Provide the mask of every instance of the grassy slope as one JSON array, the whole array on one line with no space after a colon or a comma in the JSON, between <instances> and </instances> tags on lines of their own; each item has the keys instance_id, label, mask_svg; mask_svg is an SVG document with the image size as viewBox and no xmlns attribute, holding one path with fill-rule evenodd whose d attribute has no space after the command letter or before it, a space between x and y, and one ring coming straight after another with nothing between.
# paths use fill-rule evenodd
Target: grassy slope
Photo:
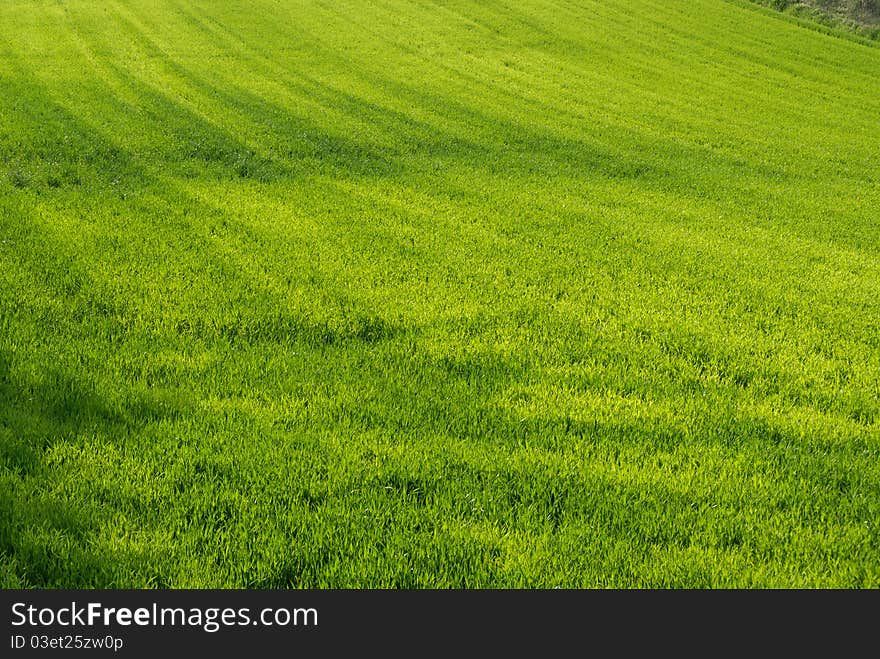
<instances>
[{"instance_id":1,"label":"grassy slope","mask_svg":"<svg viewBox=\"0 0 880 659\"><path fill-rule=\"evenodd\" d=\"M688 0L335 2L174 0L15 0L0 4L0 579L6 586L417 586L880 586L880 257L879 49L813 32L734 2Z\"/></svg>"}]
</instances>

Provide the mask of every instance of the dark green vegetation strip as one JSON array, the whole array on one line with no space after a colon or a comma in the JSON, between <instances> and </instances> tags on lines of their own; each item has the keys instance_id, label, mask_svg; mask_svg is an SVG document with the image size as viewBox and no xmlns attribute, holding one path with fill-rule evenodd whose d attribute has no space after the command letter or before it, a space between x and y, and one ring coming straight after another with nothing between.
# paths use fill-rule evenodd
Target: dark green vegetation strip
<instances>
[{"instance_id":1,"label":"dark green vegetation strip","mask_svg":"<svg viewBox=\"0 0 880 659\"><path fill-rule=\"evenodd\" d=\"M834 28L840 28L870 39L880 39L880 0L748 0L761 5Z\"/></svg>"},{"instance_id":2,"label":"dark green vegetation strip","mask_svg":"<svg viewBox=\"0 0 880 659\"><path fill-rule=\"evenodd\" d=\"M880 586L880 121L880 49L809 30L738 4L706 0L296 2L292 0L6 0L0 6L0 577L3 586L93 587Z\"/></svg>"}]
</instances>

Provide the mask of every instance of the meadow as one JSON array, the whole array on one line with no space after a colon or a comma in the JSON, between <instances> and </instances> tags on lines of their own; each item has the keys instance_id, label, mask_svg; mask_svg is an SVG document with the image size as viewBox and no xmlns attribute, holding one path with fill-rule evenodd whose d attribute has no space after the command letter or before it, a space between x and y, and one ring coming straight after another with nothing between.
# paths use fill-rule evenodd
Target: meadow
<instances>
[{"instance_id":1,"label":"meadow","mask_svg":"<svg viewBox=\"0 0 880 659\"><path fill-rule=\"evenodd\" d=\"M736 0L335 0L10 0L0 3L0 586L7 588L876 588L880 583L880 45Z\"/></svg>"}]
</instances>

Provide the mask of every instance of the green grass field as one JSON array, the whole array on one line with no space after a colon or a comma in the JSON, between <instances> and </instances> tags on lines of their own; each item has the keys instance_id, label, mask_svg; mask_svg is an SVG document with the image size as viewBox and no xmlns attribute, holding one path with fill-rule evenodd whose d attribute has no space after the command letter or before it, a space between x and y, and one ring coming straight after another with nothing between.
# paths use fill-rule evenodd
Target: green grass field
<instances>
[{"instance_id":1,"label":"green grass field","mask_svg":"<svg viewBox=\"0 0 880 659\"><path fill-rule=\"evenodd\" d=\"M0 585L7 587L193 588L880 587L880 45L830 33L739 0L334 0L8 0L0 5Z\"/></svg>"}]
</instances>

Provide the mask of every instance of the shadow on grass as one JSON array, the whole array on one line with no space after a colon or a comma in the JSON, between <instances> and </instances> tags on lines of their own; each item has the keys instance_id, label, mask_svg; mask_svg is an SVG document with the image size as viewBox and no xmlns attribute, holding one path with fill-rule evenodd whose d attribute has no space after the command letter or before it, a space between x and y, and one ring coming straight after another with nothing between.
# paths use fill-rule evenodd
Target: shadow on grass
<instances>
[{"instance_id":1,"label":"shadow on grass","mask_svg":"<svg viewBox=\"0 0 880 659\"><path fill-rule=\"evenodd\" d=\"M239 487L259 498L244 504L256 515L267 498L278 515L300 506L313 513L296 523L304 543L284 549L273 572L249 579L248 566L267 538L260 529L280 529L282 523L271 514L239 545L225 545L220 533L241 527L233 502L187 500L191 479L182 478L176 514L191 518L207 540L199 549L205 570L230 570L230 562L256 587L284 587L360 581L373 585L417 586L540 582L548 573L516 574L504 537L517 536L526 561L535 535L574 534L583 544L562 547L549 559L574 581L580 569L637 581L633 566L657 549L709 545L717 532L722 550L760 543L760 532L738 516L745 494L735 489L693 492L682 486L632 482L591 469L591 460L618 457L624 467L649 468L653 455L680 451L685 462L712 448L729 452L731 458L754 455L760 466L740 473L778 479L789 488L781 499L751 500L771 518L780 505L794 517L781 520L794 533L799 524L818 529L827 510L845 522L864 522L876 501L876 482L864 487L849 463L864 459L863 446L819 447L767 422L705 420L704 435L686 435L672 423L649 425L631 421L584 421L577 413L548 412L523 419L492 402L514 383L522 384L537 374L535 364L499 356L417 356L409 362L393 349L410 331L340 297L338 317L313 319L274 309L279 301L214 250L199 222L174 213L172 201L132 202L131 216L149 213L181 223L165 229L170 247L178 231L190 238L189 248L223 275L212 281L223 301L244 311L212 323L197 312L173 318L173 336L213 343L241 341L242 347L295 341L312 348L332 348L343 376L327 383L334 421L315 431L311 415L283 429L279 439L296 435L381 436L390 458L354 466L346 481L293 489L258 472ZM461 132L446 131L312 80L297 89L354 121L368 121L379 129L381 144L333 133L247 90L224 91L178 66L175 71L192 86L279 134L293 145L286 154L259 153L178 101L117 68L114 73L141 98L150 123L141 136L162 135L158 158L121 147L125 141L88 125L51 100L23 70L11 89L17 97L16 125L39 145L29 157L39 175L11 177L18 194L96 183L103 190L163 188L163 178L153 169L167 162L174 173L272 181L300 175L294 161L304 156L359 175L398 175L407 171L409 156L435 155L467 162L496 153L497 140L511 139L511 150L500 152L498 168L515 171L541 159L609 176L665 176L664 170L642 170L642 163L592 145L507 123L484 141L461 137L468 125L496 126L496 119L463 105L445 107ZM54 457L64 446L75 452L96 435L120 447L145 424L177 419L188 412L184 406L125 390L111 400L101 394L93 375L52 366L33 374L40 362L5 351L0 356L0 402L4 495L0 503L0 548L9 582L27 585L105 585L123 580L118 557L97 551L92 539L118 510L97 501L66 501L59 486L64 473ZM72 280L44 278L53 296L64 303L89 303L97 295L85 274ZM239 477L236 468L206 459L193 461L192 471L205 475L205 492ZM349 404L332 398L355 379L371 384L377 398L359 397ZM95 299L110 323L125 322L126 307ZM783 564L797 554L797 546L765 546L769 558ZM219 211L182 196L194 217L214 217ZM118 120L127 112L124 104L106 100L107 115ZM601 549L620 544L633 548L630 554L601 556ZM86 312L55 331L60 337L77 322L95 322ZM683 586L711 583L710 566ZM140 577L149 570L137 556L125 560ZM440 99L401 88L427 106ZM390 447L401 447L407 462L394 462ZM216 423L229 429L235 422L217 414ZM41 277L39 263L31 262L31 275ZM14 145L7 141L3 153L8 161ZM745 554L759 568L761 555ZM454 451L472 448L470 459ZM126 326L114 335L126 341ZM699 161L703 153L683 154Z\"/></svg>"},{"instance_id":2,"label":"shadow on grass","mask_svg":"<svg viewBox=\"0 0 880 659\"><path fill-rule=\"evenodd\" d=\"M525 415L498 406L511 384L524 384L540 373L528 362L492 355L428 358L420 353L405 370L407 377L382 376L368 370L363 375L376 385L373 396L360 397L355 405L337 402L327 414L345 421L339 432L350 438L351 451L362 451L361 471L338 482L319 482L301 491L294 502L308 511L305 521L291 537L308 538L308 542L293 542L280 555L274 570L255 579L252 587L277 588L340 585L360 587L531 587L563 584L572 587L703 587L823 583L842 561L850 564L831 579L854 586L870 583L869 555L880 543L872 516L880 498L870 436L855 436L848 442L832 442L820 437L800 436L769 420L749 415L727 416L723 409L686 421L663 414L641 418L590 418L592 409L540 410Z\"/></svg>"},{"instance_id":3,"label":"shadow on grass","mask_svg":"<svg viewBox=\"0 0 880 659\"><path fill-rule=\"evenodd\" d=\"M189 413L182 401L172 401L158 392L130 393L110 401L101 395L87 376L61 367L44 367L39 374L28 373L28 358L15 359L5 349L0 355L0 473L4 494L0 501L0 579L5 587L97 587L111 583L117 578L120 558L98 549L95 542L96 533L119 513L100 501L88 499L89 488L66 482L75 472L67 472L71 459L86 458L96 442L109 445L115 454L124 454L131 439L146 425L177 420Z\"/></svg>"}]
</instances>

